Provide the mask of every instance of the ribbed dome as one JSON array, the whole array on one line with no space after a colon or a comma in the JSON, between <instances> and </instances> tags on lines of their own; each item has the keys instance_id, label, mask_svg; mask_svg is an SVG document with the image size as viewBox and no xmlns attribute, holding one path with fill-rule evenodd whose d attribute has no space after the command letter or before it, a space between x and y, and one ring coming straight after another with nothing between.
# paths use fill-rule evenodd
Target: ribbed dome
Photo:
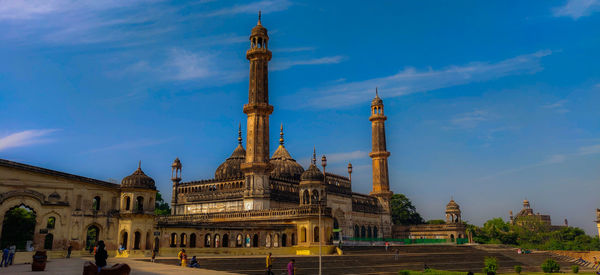
<instances>
[{"instance_id":1,"label":"ribbed dome","mask_svg":"<svg viewBox=\"0 0 600 275\"><path fill-rule=\"evenodd\" d=\"M224 179L239 178L244 176L240 168L241 163L245 162L245 158L246 152L240 143L235 149L229 158L219 166L215 172L215 179Z\"/></svg>"},{"instance_id":2,"label":"ribbed dome","mask_svg":"<svg viewBox=\"0 0 600 275\"><path fill-rule=\"evenodd\" d=\"M451 200L447 205L446 208L446 212L460 212L460 208L458 204L452 199Z\"/></svg>"},{"instance_id":3,"label":"ribbed dome","mask_svg":"<svg viewBox=\"0 0 600 275\"><path fill-rule=\"evenodd\" d=\"M324 179L323 173L318 169L314 163L312 164L311 164L307 170L302 173L301 178L302 181L323 181Z\"/></svg>"},{"instance_id":4,"label":"ribbed dome","mask_svg":"<svg viewBox=\"0 0 600 275\"><path fill-rule=\"evenodd\" d=\"M271 175L280 177L284 177L297 179L301 176L304 171L303 167L294 160L284 146L283 129L283 125L281 125L280 132L280 141L279 139L280 146L276 150L270 160L273 170L271 171Z\"/></svg>"},{"instance_id":5,"label":"ribbed dome","mask_svg":"<svg viewBox=\"0 0 600 275\"><path fill-rule=\"evenodd\" d=\"M155 182L152 178L146 175L141 169L141 161L138 168L138 169L128 176L123 179L121 183L121 187L126 188L136 188L151 189L156 190Z\"/></svg>"},{"instance_id":6,"label":"ribbed dome","mask_svg":"<svg viewBox=\"0 0 600 275\"><path fill-rule=\"evenodd\" d=\"M251 36L257 36L255 35L266 37L268 38L267 31L267 29L261 25L261 14L259 11L259 16L257 24L252 30L251 32Z\"/></svg>"},{"instance_id":7,"label":"ribbed dome","mask_svg":"<svg viewBox=\"0 0 600 275\"><path fill-rule=\"evenodd\" d=\"M299 178L304 171L303 167L294 160L284 146L280 145L274 153L271 158L270 162L273 168L271 175L282 177L295 178Z\"/></svg>"}]
</instances>

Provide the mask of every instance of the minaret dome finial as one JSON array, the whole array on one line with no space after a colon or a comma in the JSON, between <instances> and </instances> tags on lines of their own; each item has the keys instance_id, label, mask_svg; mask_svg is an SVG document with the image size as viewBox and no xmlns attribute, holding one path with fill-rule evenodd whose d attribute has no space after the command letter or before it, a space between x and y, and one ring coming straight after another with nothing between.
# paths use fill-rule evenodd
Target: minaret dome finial
<instances>
[{"instance_id":1,"label":"minaret dome finial","mask_svg":"<svg viewBox=\"0 0 600 275\"><path fill-rule=\"evenodd\" d=\"M281 122L280 131L280 137L279 141L280 145L283 145L284 143L284 139L283 135L284 137L283 129L283 125Z\"/></svg>"},{"instance_id":2,"label":"minaret dome finial","mask_svg":"<svg viewBox=\"0 0 600 275\"><path fill-rule=\"evenodd\" d=\"M311 163L314 165L316 165L316 148L314 145L313 150L313 154Z\"/></svg>"},{"instance_id":3,"label":"minaret dome finial","mask_svg":"<svg viewBox=\"0 0 600 275\"><path fill-rule=\"evenodd\" d=\"M238 136L238 144L240 144L241 146L242 142L242 137L241 126L241 122L239 123Z\"/></svg>"},{"instance_id":4,"label":"minaret dome finial","mask_svg":"<svg viewBox=\"0 0 600 275\"><path fill-rule=\"evenodd\" d=\"M258 18L258 25L261 25L261 12L259 9Z\"/></svg>"}]
</instances>

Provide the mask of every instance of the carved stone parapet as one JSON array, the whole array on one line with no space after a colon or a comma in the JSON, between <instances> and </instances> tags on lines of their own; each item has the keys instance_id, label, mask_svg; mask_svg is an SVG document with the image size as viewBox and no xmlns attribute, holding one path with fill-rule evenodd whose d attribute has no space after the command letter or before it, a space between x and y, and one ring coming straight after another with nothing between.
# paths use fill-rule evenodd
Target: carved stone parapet
<instances>
[{"instance_id":1,"label":"carved stone parapet","mask_svg":"<svg viewBox=\"0 0 600 275\"><path fill-rule=\"evenodd\" d=\"M244 104L243 111L246 114L252 114L254 113L259 114L268 115L272 114L274 107L271 105L260 103L258 104Z\"/></svg>"},{"instance_id":2,"label":"carved stone parapet","mask_svg":"<svg viewBox=\"0 0 600 275\"><path fill-rule=\"evenodd\" d=\"M390 156L391 154L390 152L386 151L380 151L376 152L373 152L369 153L369 157L374 158L386 158Z\"/></svg>"}]
</instances>

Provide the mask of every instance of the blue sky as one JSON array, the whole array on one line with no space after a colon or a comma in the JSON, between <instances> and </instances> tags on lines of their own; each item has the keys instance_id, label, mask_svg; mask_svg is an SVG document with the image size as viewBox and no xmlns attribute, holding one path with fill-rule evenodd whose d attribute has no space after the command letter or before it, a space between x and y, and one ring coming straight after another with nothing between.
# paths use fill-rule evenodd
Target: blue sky
<instances>
[{"instance_id":1,"label":"blue sky","mask_svg":"<svg viewBox=\"0 0 600 275\"><path fill-rule=\"evenodd\" d=\"M139 159L145 172L156 180L160 191L170 199L170 165L176 156L183 162L183 177L185 181L211 178L216 168L235 149L238 123L246 124L242 106L247 100L248 64L245 57L250 29L256 24L258 9L263 11L263 25L269 29L271 51L270 98L275 110L271 118L271 153L276 148L280 123L284 124L287 149L305 167L314 147L330 159L328 170L344 174L348 160L354 164L353 190L367 193L371 189L369 105L377 85L385 106L392 191L408 195L427 219L443 218L443 210L452 195L461 206L464 219L477 225L492 217L508 217L508 210L518 211L524 198L530 199L535 212L550 214L555 224L562 224L563 219L596 235L594 222L600 188L600 1L384 1L368 4L363 1L316 1L272 0L252 2L215 1L4 1L0 2L0 145L0 157L16 161L105 180L119 180L135 170Z\"/></svg>"}]
</instances>

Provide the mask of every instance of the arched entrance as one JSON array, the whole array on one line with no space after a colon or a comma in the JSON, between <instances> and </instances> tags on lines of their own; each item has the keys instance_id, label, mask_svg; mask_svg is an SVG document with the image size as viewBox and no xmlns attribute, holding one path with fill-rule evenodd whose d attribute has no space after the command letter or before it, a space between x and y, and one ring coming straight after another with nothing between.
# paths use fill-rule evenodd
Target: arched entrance
<instances>
[{"instance_id":1,"label":"arched entrance","mask_svg":"<svg viewBox=\"0 0 600 275\"><path fill-rule=\"evenodd\" d=\"M123 250L126 250L128 245L128 234L125 230L122 234L121 239L121 246Z\"/></svg>"},{"instance_id":2,"label":"arched entrance","mask_svg":"<svg viewBox=\"0 0 600 275\"><path fill-rule=\"evenodd\" d=\"M205 236L204 247L211 247L211 236L210 234L206 234Z\"/></svg>"},{"instance_id":3,"label":"arched entrance","mask_svg":"<svg viewBox=\"0 0 600 275\"><path fill-rule=\"evenodd\" d=\"M258 234L254 234L253 239L252 246L254 247L258 247L259 245L259 239Z\"/></svg>"},{"instance_id":4,"label":"arched entrance","mask_svg":"<svg viewBox=\"0 0 600 275\"><path fill-rule=\"evenodd\" d=\"M287 245L287 236L284 232L284 234L282 234L281 241L281 245L282 247L286 247Z\"/></svg>"},{"instance_id":5,"label":"arched entrance","mask_svg":"<svg viewBox=\"0 0 600 275\"><path fill-rule=\"evenodd\" d=\"M340 237L339 230L339 223L336 217L335 219L334 217L333 222L333 227L334 231L333 236L334 234L334 240L340 240L339 235Z\"/></svg>"},{"instance_id":6,"label":"arched entrance","mask_svg":"<svg viewBox=\"0 0 600 275\"><path fill-rule=\"evenodd\" d=\"M45 236L44 243L44 249L47 250L52 250L53 246L53 234L48 234Z\"/></svg>"},{"instance_id":7,"label":"arched entrance","mask_svg":"<svg viewBox=\"0 0 600 275\"><path fill-rule=\"evenodd\" d=\"M89 249L97 244L99 238L99 234L100 232L98 227L94 225L92 225L87 228L86 239L86 250L90 250Z\"/></svg>"},{"instance_id":8,"label":"arched entrance","mask_svg":"<svg viewBox=\"0 0 600 275\"><path fill-rule=\"evenodd\" d=\"M32 241L33 240L36 223L36 213L29 207L22 204L10 209L5 213L2 228L2 238L0 242L2 249L11 245L16 245L18 250L24 250L28 241Z\"/></svg>"},{"instance_id":9,"label":"arched entrance","mask_svg":"<svg viewBox=\"0 0 600 275\"><path fill-rule=\"evenodd\" d=\"M190 234L189 247L191 248L195 248L196 246L196 235L197 234L194 233Z\"/></svg>"},{"instance_id":10,"label":"arched entrance","mask_svg":"<svg viewBox=\"0 0 600 275\"><path fill-rule=\"evenodd\" d=\"M134 234L134 248L135 250L139 250L140 248L141 237L141 233L137 231Z\"/></svg>"},{"instance_id":11,"label":"arched entrance","mask_svg":"<svg viewBox=\"0 0 600 275\"><path fill-rule=\"evenodd\" d=\"M222 238L222 247L229 247L229 236L228 234L224 234Z\"/></svg>"},{"instance_id":12,"label":"arched entrance","mask_svg":"<svg viewBox=\"0 0 600 275\"><path fill-rule=\"evenodd\" d=\"M243 245L243 236L240 234L238 234L236 238L236 247L242 247Z\"/></svg>"}]
</instances>

